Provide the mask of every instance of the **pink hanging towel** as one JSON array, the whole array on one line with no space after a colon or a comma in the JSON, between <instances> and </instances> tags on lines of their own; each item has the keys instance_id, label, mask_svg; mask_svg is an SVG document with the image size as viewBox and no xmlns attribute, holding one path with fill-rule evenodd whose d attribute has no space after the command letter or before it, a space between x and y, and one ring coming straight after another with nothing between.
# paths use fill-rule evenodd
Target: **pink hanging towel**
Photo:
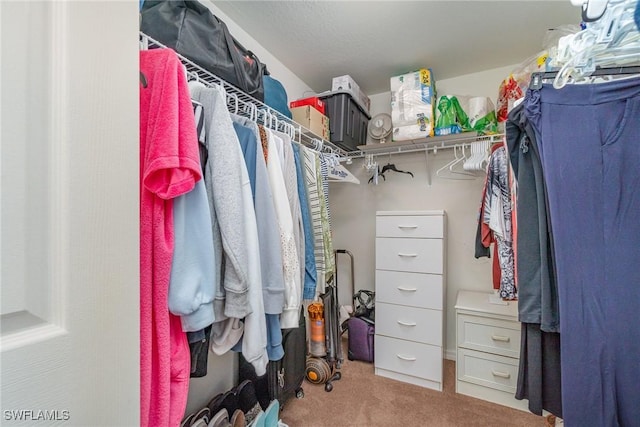
<instances>
[{"instance_id":1,"label":"pink hanging towel","mask_svg":"<svg viewBox=\"0 0 640 427\"><path fill-rule=\"evenodd\" d=\"M168 312L168 288L174 241L172 199L191 190L201 177L195 121L185 75L177 55L171 49L155 49L140 52L140 69L147 81L147 86L140 85L140 332L140 426L145 427L179 426L185 411L189 384L190 360L188 343L179 319Z\"/></svg>"}]
</instances>

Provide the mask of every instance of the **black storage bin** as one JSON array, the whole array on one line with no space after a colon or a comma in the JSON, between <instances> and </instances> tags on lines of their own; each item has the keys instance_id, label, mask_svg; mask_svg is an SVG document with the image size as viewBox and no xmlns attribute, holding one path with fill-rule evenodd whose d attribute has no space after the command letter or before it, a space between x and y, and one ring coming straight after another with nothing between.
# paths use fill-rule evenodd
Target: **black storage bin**
<instances>
[{"instance_id":1,"label":"black storage bin","mask_svg":"<svg viewBox=\"0 0 640 427\"><path fill-rule=\"evenodd\" d=\"M317 96L325 102L325 110L326 114L329 119L330 141L346 151L358 151L357 146L366 144L367 132L368 125L370 118L369 114L362 109L349 93L345 92L339 92L327 95L319 95Z\"/></svg>"}]
</instances>

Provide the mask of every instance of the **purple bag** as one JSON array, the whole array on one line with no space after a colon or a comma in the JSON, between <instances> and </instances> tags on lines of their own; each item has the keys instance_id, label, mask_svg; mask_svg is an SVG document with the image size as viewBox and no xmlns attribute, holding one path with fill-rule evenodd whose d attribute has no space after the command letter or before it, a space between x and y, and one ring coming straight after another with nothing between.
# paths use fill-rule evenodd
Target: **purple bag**
<instances>
[{"instance_id":1,"label":"purple bag","mask_svg":"<svg viewBox=\"0 0 640 427\"><path fill-rule=\"evenodd\" d=\"M375 329L373 324L358 317L351 317L348 321L347 327L348 329L348 360L359 360L367 362L374 362L374 337Z\"/></svg>"}]
</instances>

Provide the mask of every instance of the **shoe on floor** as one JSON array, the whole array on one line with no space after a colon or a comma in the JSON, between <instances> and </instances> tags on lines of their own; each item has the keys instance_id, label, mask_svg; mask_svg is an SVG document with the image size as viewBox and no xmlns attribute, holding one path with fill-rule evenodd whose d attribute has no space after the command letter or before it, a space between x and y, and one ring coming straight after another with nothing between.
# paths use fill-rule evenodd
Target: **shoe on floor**
<instances>
[{"instance_id":1,"label":"shoe on floor","mask_svg":"<svg viewBox=\"0 0 640 427\"><path fill-rule=\"evenodd\" d=\"M195 413L192 413L188 415L181 421L180 427L190 427L195 417Z\"/></svg>"},{"instance_id":2,"label":"shoe on floor","mask_svg":"<svg viewBox=\"0 0 640 427\"><path fill-rule=\"evenodd\" d=\"M246 421L245 416L241 409L237 409L233 414L231 418L230 423L232 427L246 427Z\"/></svg>"},{"instance_id":3,"label":"shoe on floor","mask_svg":"<svg viewBox=\"0 0 640 427\"><path fill-rule=\"evenodd\" d=\"M229 427L230 425L228 413L226 409L222 408L216 414L212 416L211 420L208 425L208 427Z\"/></svg>"},{"instance_id":4,"label":"shoe on floor","mask_svg":"<svg viewBox=\"0 0 640 427\"><path fill-rule=\"evenodd\" d=\"M208 425L206 422L203 418L200 418L193 423L192 422L191 427L208 427Z\"/></svg>"},{"instance_id":5,"label":"shoe on floor","mask_svg":"<svg viewBox=\"0 0 640 427\"><path fill-rule=\"evenodd\" d=\"M239 407L245 415L245 421L247 425L250 425L262 409L256 395L254 383L250 380L245 380L238 385L236 389L236 395L237 393Z\"/></svg>"},{"instance_id":6,"label":"shoe on floor","mask_svg":"<svg viewBox=\"0 0 640 427\"><path fill-rule=\"evenodd\" d=\"M208 425L209 421L211 417L210 411L208 407L204 407L196 413L195 414L191 422L192 423L188 425L191 427L195 426L197 421L201 419L204 420L205 425Z\"/></svg>"}]
</instances>

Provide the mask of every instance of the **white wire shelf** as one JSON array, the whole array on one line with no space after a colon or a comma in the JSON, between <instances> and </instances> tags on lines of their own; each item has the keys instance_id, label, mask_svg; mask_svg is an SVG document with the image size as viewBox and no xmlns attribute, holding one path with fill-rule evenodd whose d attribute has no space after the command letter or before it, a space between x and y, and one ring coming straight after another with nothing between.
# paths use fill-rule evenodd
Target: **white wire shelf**
<instances>
[{"instance_id":1,"label":"white wire shelf","mask_svg":"<svg viewBox=\"0 0 640 427\"><path fill-rule=\"evenodd\" d=\"M249 118L269 128L289 134L293 140L317 151L335 154L341 158L347 158L347 152L328 141L323 139L308 129L279 112L247 94L238 88L180 54L176 52L179 58L185 67L189 77L197 80L210 87L222 87L226 95L227 108L232 113ZM167 46L140 31L140 40L144 48L167 48Z\"/></svg>"},{"instance_id":2,"label":"white wire shelf","mask_svg":"<svg viewBox=\"0 0 640 427\"><path fill-rule=\"evenodd\" d=\"M465 144L469 144L473 142L482 141L498 142L504 137L503 133L487 135L481 135L475 132L467 132L463 133L442 136L438 136L409 140L388 142L379 144L358 145L358 151L348 152L347 156L351 158L358 158L370 155L374 156L378 155L398 153L407 153L429 151L437 152L438 149L444 149L451 148Z\"/></svg>"}]
</instances>

